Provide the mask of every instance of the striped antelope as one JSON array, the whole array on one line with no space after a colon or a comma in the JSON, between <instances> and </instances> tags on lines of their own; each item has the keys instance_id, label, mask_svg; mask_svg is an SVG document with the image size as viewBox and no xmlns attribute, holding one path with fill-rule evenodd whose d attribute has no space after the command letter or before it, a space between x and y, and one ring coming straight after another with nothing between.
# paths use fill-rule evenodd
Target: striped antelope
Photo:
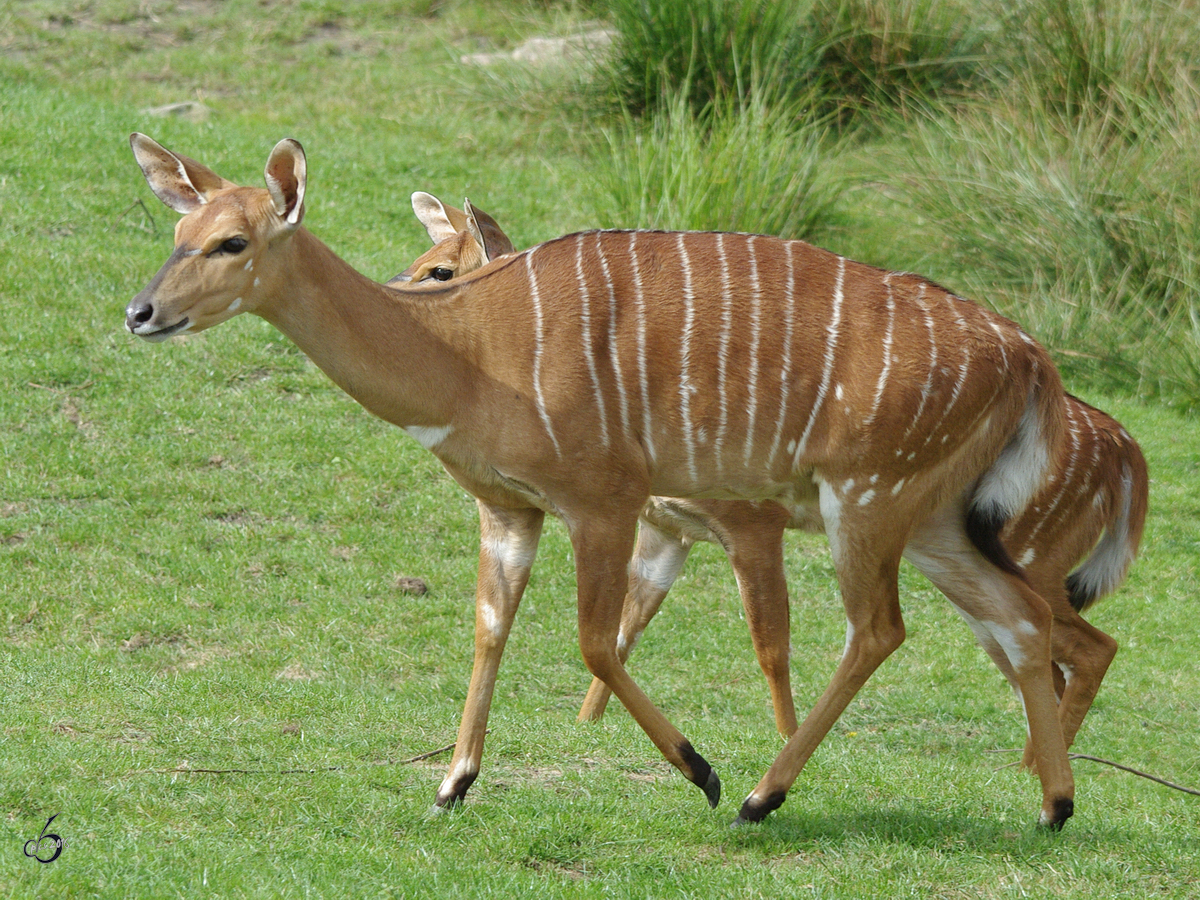
<instances>
[{"instance_id":1,"label":"striped antelope","mask_svg":"<svg viewBox=\"0 0 1200 900\"><path fill-rule=\"evenodd\" d=\"M1138 549L1147 509L1148 473L1140 447L1116 420L1072 396L1066 395L1068 441L1052 464L1051 477L1021 514L1010 520L1001 533L1002 542L1023 567L1030 584L1049 603L1054 618L1051 649L1064 740L1069 748L1117 650L1116 641L1081 618L1079 612L1120 585ZM822 530L819 512L802 505L653 497L643 512L630 571L630 583L618 639L618 656L624 663L680 572L692 545L701 540L722 545L731 561L759 662L768 680L778 729L786 738L797 730L788 670L789 620L781 541L782 529ZM413 210L435 244L395 280L408 281L462 276L485 264L497 253L513 253L513 245L494 220L467 205L467 212L446 206L430 195L419 191L412 196ZM578 719L599 720L611 694L604 682L594 677ZM1002 649L976 627L977 636L1005 675L1014 678ZM479 214L489 231L492 251L485 247L474 214ZM1032 746L1027 744L1025 763L1032 764Z\"/></svg>"},{"instance_id":2,"label":"striped antelope","mask_svg":"<svg viewBox=\"0 0 1200 900\"><path fill-rule=\"evenodd\" d=\"M454 756L435 800L439 808L460 802L478 774L490 702L502 651L533 562L545 512L563 519L575 553L580 647L588 668L608 685L667 759L717 805L721 782L709 764L639 689L618 658L616 645L637 521L650 495L782 501L820 508L848 620L846 649L826 691L742 805L737 822L758 821L781 804L801 768L863 683L905 637L898 596L898 566L904 552L1004 653L1023 698L1042 795L1040 823L1059 828L1073 812L1074 783L1056 708L1050 660L1051 613L998 541L1000 528L1040 488L1065 436L1062 385L1045 351L1013 324L912 275L889 274L798 242L748 235L592 231L556 239L446 283L387 288L357 273L303 227L307 161L298 142L283 139L266 160L266 190L239 186L135 133L130 142L143 173L158 198L180 213L173 254L125 310L128 330L150 341L206 329L244 311L272 322L367 410L414 435L478 501L481 529L474 666Z\"/></svg>"}]
</instances>

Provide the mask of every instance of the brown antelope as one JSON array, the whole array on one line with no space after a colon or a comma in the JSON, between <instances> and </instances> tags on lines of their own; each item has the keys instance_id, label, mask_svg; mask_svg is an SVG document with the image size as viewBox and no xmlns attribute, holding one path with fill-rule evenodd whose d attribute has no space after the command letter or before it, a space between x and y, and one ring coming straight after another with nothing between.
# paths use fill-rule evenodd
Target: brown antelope
<instances>
[{"instance_id":1,"label":"brown antelope","mask_svg":"<svg viewBox=\"0 0 1200 900\"><path fill-rule=\"evenodd\" d=\"M477 775L500 657L533 562L545 512L565 521L575 556L580 647L586 664L611 689L667 759L717 805L721 784L714 770L636 685L617 655L617 639L637 521L650 496L769 500L820 508L849 624L845 650L827 689L741 807L737 822L758 821L781 804L803 765L866 679L905 638L898 596L899 559L905 553L1004 655L1023 700L1042 796L1040 823L1057 828L1073 813L1074 782L1057 713L1050 659L1051 613L998 541L1002 525L1040 489L1065 437L1062 385L1045 351L1015 325L914 275L883 272L799 242L742 234L590 232L555 239L448 282L386 288L357 273L303 227L307 161L298 142L281 140L266 160L266 190L239 186L135 133L132 150L155 195L181 214L172 255L125 310L128 330L150 341L209 328L243 311L259 315L277 327L367 410L414 435L478 501L481 528L474 667L453 759L435 798L439 808L460 802Z\"/></svg>"},{"instance_id":2,"label":"brown antelope","mask_svg":"<svg viewBox=\"0 0 1200 900\"><path fill-rule=\"evenodd\" d=\"M1137 552L1147 510L1148 474L1141 448L1117 421L1074 397L1066 395L1068 441L1052 464L1050 479L1021 514L1008 521L1000 539L1023 568L1032 586L1049 603L1054 619L1051 648L1064 740L1069 748L1117 650L1116 641L1081 618L1080 611L1119 586ZM644 510L630 570L629 590L618 636L618 657L625 662L642 632L658 610L696 541L721 544L731 561L759 662L768 680L778 729L786 738L797 730L788 669L789 619L781 542L782 528L821 531L820 513L802 505L784 509L780 504L653 497ZM413 193L413 210L435 244L395 280L404 281L463 276L486 263L494 253L513 253L513 245L494 220L468 204L466 213L445 205L427 193ZM580 721L600 719L611 693L603 681L594 677L579 715ZM1012 678L1007 660L985 633L978 636L1003 672ZM489 231L492 251L484 247L477 215ZM1032 747L1027 745L1025 763L1032 764Z\"/></svg>"}]
</instances>

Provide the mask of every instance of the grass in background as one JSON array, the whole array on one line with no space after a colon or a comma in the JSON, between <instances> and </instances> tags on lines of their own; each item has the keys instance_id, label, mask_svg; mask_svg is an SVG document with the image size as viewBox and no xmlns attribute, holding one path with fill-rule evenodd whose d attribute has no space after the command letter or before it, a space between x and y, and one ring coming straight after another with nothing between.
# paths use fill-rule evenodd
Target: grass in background
<instances>
[{"instance_id":1,"label":"grass in background","mask_svg":"<svg viewBox=\"0 0 1200 900\"><path fill-rule=\"evenodd\" d=\"M878 671L812 759L784 807L762 826L731 832L727 822L780 747L727 564L716 547L699 547L630 667L641 685L720 771L727 797L713 814L617 706L598 728L573 724L589 678L578 655L571 556L563 527L549 522L498 685L483 773L458 815L425 818L447 757L405 762L454 740L470 668L477 528L474 504L416 443L366 415L265 323L244 316L209 333L149 346L123 333L123 307L169 254L174 216L154 201L129 154L126 134L138 129L244 183L260 184L266 154L280 136L298 136L309 153L308 227L360 270L382 280L428 244L407 203L413 189L478 200L524 245L594 222L595 119L573 122L538 105L539 80L504 80L458 63L463 53L585 23L596 9L499 4L161 3L79 3L0 3L0 454L0 756L0 895L7 897L552 896L1193 897L1198 889L1200 816L1194 799L1091 763L1076 763L1079 813L1058 836L1035 831L1037 784L989 752L1024 742L1020 705L944 600L907 569L901 587L910 640ZM1200 779L1200 675L1194 663L1200 438L1194 418L1098 391L1074 371L1072 389L1116 415L1144 445L1154 482L1143 554L1122 591L1088 614L1122 646L1076 748L1195 785ZM872 176L841 196L833 241L890 248L889 265L947 260L938 276L958 286L994 253L960 254L904 201L933 153L884 169L871 161L910 159L910 121L816 154L817 179ZM793 677L799 707L811 706L840 656L845 628L824 543L792 536L786 548L793 603ZM1188 245L1187 117L1179 118L1176 163L1136 167L1173 201L1180 254ZM53 815L68 848L47 867L20 852ZM145 108L199 97L211 111L203 122L153 117ZM1189 304L1176 304L1171 339L1197 333ZM397 576L423 577L428 594L404 594Z\"/></svg>"},{"instance_id":2,"label":"grass in background","mask_svg":"<svg viewBox=\"0 0 1200 900\"><path fill-rule=\"evenodd\" d=\"M744 97L726 96L696 112L685 89L681 89L646 122L627 117L608 136L608 144L597 173L594 204L598 223L604 226L757 232L810 240L829 228L845 184L822 163L836 150L828 127L810 117L800 104L775 101L763 90L754 90Z\"/></svg>"}]
</instances>

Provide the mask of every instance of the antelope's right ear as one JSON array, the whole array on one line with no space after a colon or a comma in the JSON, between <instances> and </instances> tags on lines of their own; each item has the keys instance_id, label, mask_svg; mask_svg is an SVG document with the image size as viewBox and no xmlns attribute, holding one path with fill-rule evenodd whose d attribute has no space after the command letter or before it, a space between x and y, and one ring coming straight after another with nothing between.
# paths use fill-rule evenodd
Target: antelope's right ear
<instances>
[{"instance_id":1,"label":"antelope's right ear","mask_svg":"<svg viewBox=\"0 0 1200 900\"><path fill-rule=\"evenodd\" d=\"M190 213L206 202L209 195L219 189L234 186L211 170L190 158L175 154L145 135L136 132L130 135L130 144L136 160L153 192L166 206L182 214Z\"/></svg>"},{"instance_id":2,"label":"antelope's right ear","mask_svg":"<svg viewBox=\"0 0 1200 900\"><path fill-rule=\"evenodd\" d=\"M484 250L485 261L491 261L502 255L513 253L515 249L511 241L498 224L489 214L470 204L469 200L464 203L468 221L468 226L476 240Z\"/></svg>"},{"instance_id":3,"label":"antelope's right ear","mask_svg":"<svg viewBox=\"0 0 1200 900\"><path fill-rule=\"evenodd\" d=\"M426 230L434 245L467 229L467 217L462 211L445 205L433 195L420 191L412 193L411 200L414 213Z\"/></svg>"}]
</instances>

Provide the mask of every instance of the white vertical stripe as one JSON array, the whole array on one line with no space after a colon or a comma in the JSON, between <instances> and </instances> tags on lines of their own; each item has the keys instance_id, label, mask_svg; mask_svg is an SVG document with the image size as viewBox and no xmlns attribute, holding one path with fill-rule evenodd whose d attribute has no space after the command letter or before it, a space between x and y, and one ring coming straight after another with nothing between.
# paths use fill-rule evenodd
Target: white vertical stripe
<instances>
[{"instance_id":1,"label":"white vertical stripe","mask_svg":"<svg viewBox=\"0 0 1200 900\"><path fill-rule=\"evenodd\" d=\"M780 382L779 408L774 436L767 461L767 466L772 465L780 444L786 416L791 374L791 348L793 336L794 316L794 276L793 253L794 242L789 241L785 243L787 276L784 299L784 333Z\"/></svg>"},{"instance_id":2,"label":"white vertical stripe","mask_svg":"<svg viewBox=\"0 0 1200 900\"><path fill-rule=\"evenodd\" d=\"M879 409L889 376L892 359L891 349L893 341L895 314L895 301L891 278L892 272L883 277L886 288L888 315L888 321L883 343L883 359L881 371L876 387L871 410L863 422L863 426L869 426L873 423Z\"/></svg>"},{"instance_id":3,"label":"white vertical stripe","mask_svg":"<svg viewBox=\"0 0 1200 900\"><path fill-rule=\"evenodd\" d=\"M681 260L683 275L683 296L685 311L680 353L681 366L680 379L680 410L683 428L689 473L694 483L698 478L696 463L695 443L690 408L690 396L694 388L690 381L690 356L695 318L694 295L691 264L685 246L685 236L680 232L677 236L677 245Z\"/></svg>"},{"instance_id":4,"label":"white vertical stripe","mask_svg":"<svg viewBox=\"0 0 1200 900\"><path fill-rule=\"evenodd\" d=\"M951 396L935 426L927 434L923 447L928 445L935 435L939 434L943 426L949 417L959 398L961 390L967 378L970 360L970 345L968 339L970 335L970 328L955 305L958 301L948 296L947 301L960 329L963 333L964 339L961 343L962 353L962 362L959 368L959 375L952 390ZM943 435L943 444L948 436Z\"/></svg>"},{"instance_id":5,"label":"white vertical stripe","mask_svg":"<svg viewBox=\"0 0 1200 900\"><path fill-rule=\"evenodd\" d=\"M585 234L576 235L576 267L577 285L580 295L580 307L582 351L588 371L599 416L600 436L605 448L610 446L605 405L597 370L595 358L595 350L591 334L590 296L583 268L583 243Z\"/></svg>"},{"instance_id":6,"label":"white vertical stripe","mask_svg":"<svg viewBox=\"0 0 1200 900\"><path fill-rule=\"evenodd\" d=\"M721 334L719 344L717 378L719 409L718 427L714 442L713 451L718 476L722 475L723 467L722 454L728 419L727 412L727 392L728 352L731 340L733 301L725 242L726 235L719 232L716 236L718 256L720 263L722 306Z\"/></svg>"},{"instance_id":7,"label":"white vertical stripe","mask_svg":"<svg viewBox=\"0 0 1200 900\"><path fill-rule=\"evenodd\" d=\"M618 345L618 312L615 288L602 244L602 232L596 232L596 249L607 288L609 304L609 324L608 333L610 360L613 368L615 383L617 388L623 434L627 438L630 432L629 412L626 388L623 380Z\"/></svg>"},{"instance_id":8,"label":"white vertical stripe","mask_svg":"<svg viewBox=\"0 0 1200 900\"><path fill-rule=\"evenodd\" d=\"M744 465L749 466L754 447L755 429L758 402L757 391L761 329L761 290L754 236L749 236L746 240L746 247L749 260L749 266L751 293L751 325L750 370L748 376L748 414L744 452Z\"/></svg>"},{"instance_id":9,"label":"white vertical stripe","mask_svg":"<svg viewBox=\"0 0 1200 900\"><path fill-rule=\"evenodd\" d=\"M807 424L797 445L793 460L793 468L797 467L804 453L817 417L823 405L831 378L839 332L843 297L843 286L845 270L845 258L839 256L837 273L832 304L831 319L827 329L827 339L822 378Z\"/></svg>"},{"instance_id":10,"label":"white vertical stripe","mask_svg":"<svg viewBox=\"0 0 1200 900\"><path fill-rule=\"evenodd\" d=\"M916 301L924 313L925 322L929 333L930 347L929 365L926 379L922 387L920 401L916 412L911 423L901 439L897 448L897 454L899 454L921 418L931 392L933 380L936 371L938 356L935 329L935 321L929 309L922 302L925 291L925 284L921 283Z\"/></svg>"},{"instance_id":11,"label":"white vertical stripe","mask_svg":"<svg viewBox=\"0 0 1200 900\"><path fill-rule=\"evenodd\" d=\"M645 300L636 247L638 232L634 231L630 233L629 251L634 292L635 305L637 312L637 354L642 410L642 422L643 438L651 462L655 459L654 445L653 441L646 354L646 331L647 327Z\"/></svg>"},{"instance_id":12,"label":"white vertical stripe","mask_svg":"<svg viewBox=\"0 0 1200 900\"><path fill-rule=\"evenodd\" d=\"M535 342L533 366L533 385L538 412L557 454L561 458L561 449L556 438L551 421L548 415L541 388L540 373L541 359L544 347L544 327L543 314L537 282L532 260L536 247L526 253L526 267L529 280L530 292L535 314Z\"/></svg>"}]
</instances>

